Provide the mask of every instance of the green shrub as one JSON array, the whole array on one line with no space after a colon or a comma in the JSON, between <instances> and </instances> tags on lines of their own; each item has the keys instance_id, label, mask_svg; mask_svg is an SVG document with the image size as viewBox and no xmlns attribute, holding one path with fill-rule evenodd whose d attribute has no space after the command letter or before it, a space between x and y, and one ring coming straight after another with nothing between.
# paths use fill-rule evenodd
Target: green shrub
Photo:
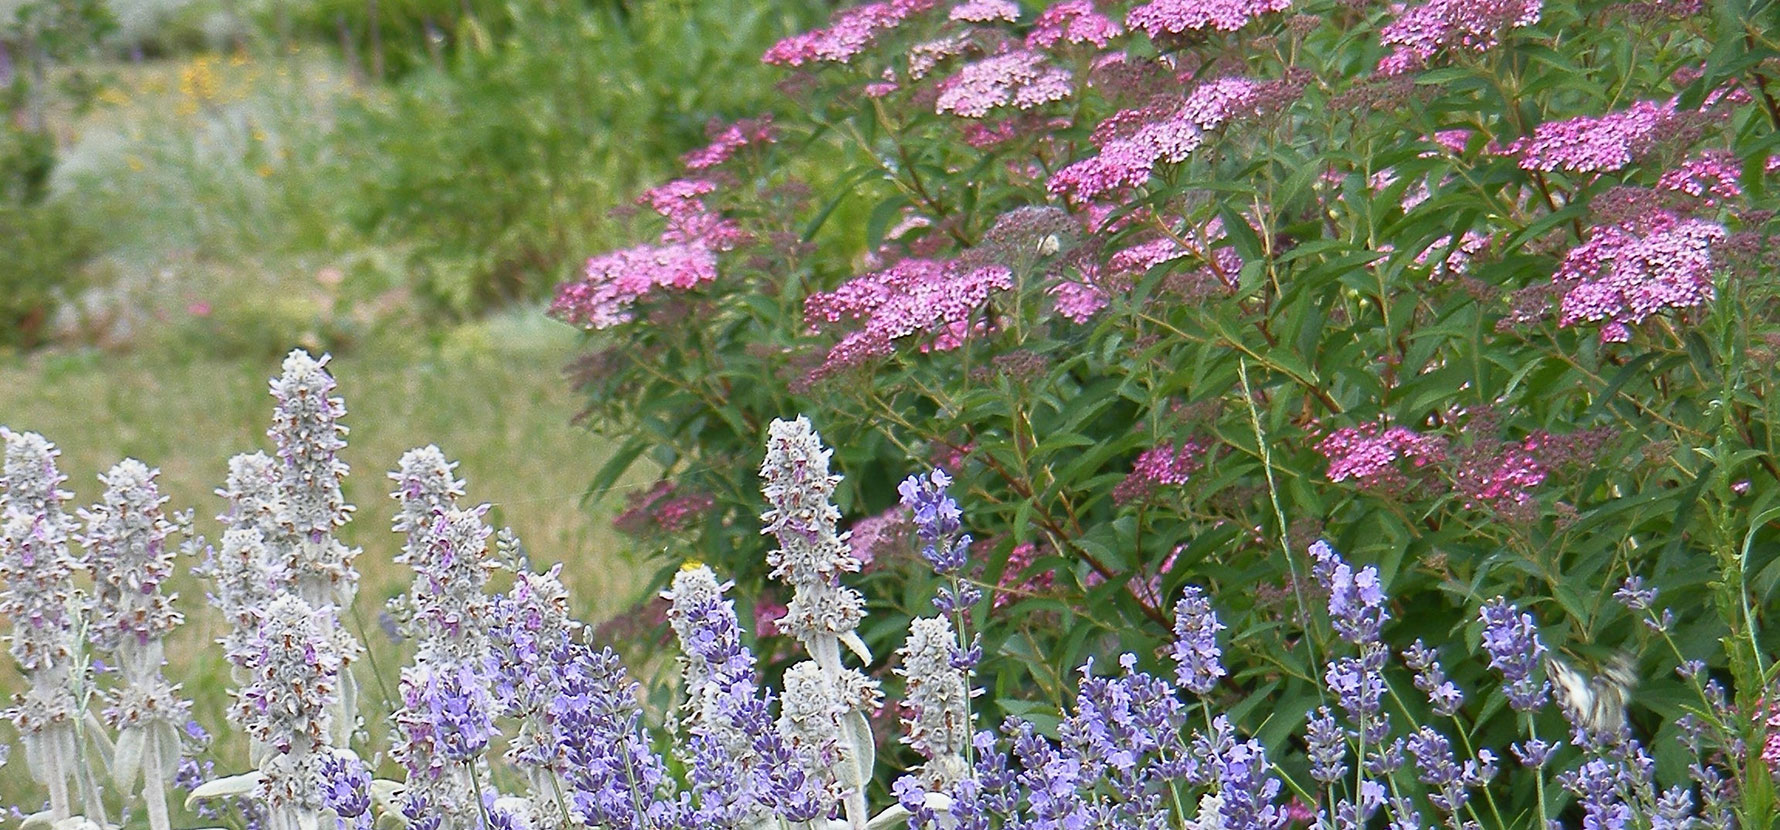
<instances>
[{"instance_id":1,"label":"green shrub","mask_svg":"<svg viewBox=\"0 0 1780 830\"><path fill-rule=\"evenodd\" d=\"M652 192L660 235L601 254L557 295L558 315L594 330L579 370L592 423L628 443L592 487L602 493L630 458L653 457L673 489L635 507L660 518L646 549L700 557L753 595L766 581L757 494L737 485L771 419L800 411L820 426L846 479L837 497L861 544L897 516L892 484L912 468L944 466L972 514L986 718L1068 698L1083 660L1130 653L1146 671L1162 671L1172 599L1190 582L1215 595L1231 633L1231 681L1218 687L1218 704L1272 748L1288 747L1316 705L1334 635L1315 621L1309 543L1320 536L1376 571L1401 611L1383 634L1390 647L1477 639L1479 607L1503 594L1537 617L1547 642L1600 675L1628 651L1642 682L1630 715L1667 782L1686 780L1678 715L1705 706L1675 655L1610 596L1629 575L1656 585L1681 613L1672 634L1688 648L1721 642L1709 666L1743 712L1726 744L1757 741L1780 635L1750 615L1780 600L1775 354L1780 345L1772 204L1780 114L1767 68L1777 7L1764 3L1757 27L1730 11L1588 3L1491 4L1482 24L1444 1L1393 9L1336 2L1256 3L1236 33L1191 20L1195 3L1139 2L1075 41L1021 17L964 23L944 4L886 0L774 48L795 111L716 169L688 168ZM881 655L926 601L905 540L877 550L867 642ZM1525 729L1493 693L1472 702L1473 736L1498 747ZM782 199L814 157L838 171L803 207ZM1551 808L1522 775L1499 795L1521 817ZM1749 815L1770 816L1765 768L1744 777ZM867 221L835 224L831 209L851 204ZM1562 718L1545 716L1539 734L1561 734Z\"/></svg>"}]
</instances>

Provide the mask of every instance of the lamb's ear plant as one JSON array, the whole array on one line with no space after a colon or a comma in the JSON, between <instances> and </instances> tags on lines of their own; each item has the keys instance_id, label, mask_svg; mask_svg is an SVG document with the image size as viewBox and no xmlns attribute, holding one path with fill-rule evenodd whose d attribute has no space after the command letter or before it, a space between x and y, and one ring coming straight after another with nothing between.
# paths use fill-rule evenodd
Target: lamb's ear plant
<instances>
[{"instance_id":1,"label":"lamb's ear plant","mask_svg":"<svg viewBox=\"0 0 1780 830\"><path fill-rule=\"evenodd\" d=\"M74 575L78 565L69 548L79 524L63 508L72 495L59 487L67 479L57 468L58 449L41 435L0 430L5 443L4 478L0 480L0 576L6 583L0 598L0 616L11 621L10 650L28 686L6 715L20 734L30 775L49 790L48 820L62 822L97 804L96 794L87 793L91 776L83 772L89 762L82 736L87 702L78 690L89 688L88 666L80 659L81 598L75 592Z\"/></svg>"},{"instance_id":2,"label":"lamb's ear plant","mask_svg":"<svg viewBox=\"0 0 1780 830\"><path fill-rule=\"evenodd\" d=\"M182 749L181 731L189 720L191 704L162 673L166 663L164 640L184 619L174 605L177 596L163 590L173 571L177 551L168 541L176 528L163 514L164 497L154 481L159 472L134 459L125 459L100 478L106 486L101 502L80 513L88 527L81 541L87 550L86 567L93 579L93 596L87 633L95 653L112 659L115 676L104 713L107 723L118 731L111 757L112 780L125 794L140 793L151 830L171 830L166 792L177 771Z\"/></svg>"},{"instance_id":3,"label":"lamb's ear plant","mask_svg":"<svg viewBox=\"0 0 1780 830\"><path fill-rule=\"evenodd\" d=\"M332 394L338 384L326 369L329 355L318 360L299 348L285 357L281 374L269 384L275 403L271 428L267 431L276 448L277 499L280 507L272 550L292 588L316 610L331 611L338 620L348 616L357 590L358 574L352 562L359 552L346 546L335 536L335 530L349 521L354 507L346 502L340 485L350 468L338 455L346 445L347 428L340 422L347 410L342 399ZM334 699L333 743L344 747L358 726L357 683L351 671L342 672L339 693ZM364 648L345 626L335 626L330 633L336 640L336 651L348 666Z\"/></svg>"}]
</instances>

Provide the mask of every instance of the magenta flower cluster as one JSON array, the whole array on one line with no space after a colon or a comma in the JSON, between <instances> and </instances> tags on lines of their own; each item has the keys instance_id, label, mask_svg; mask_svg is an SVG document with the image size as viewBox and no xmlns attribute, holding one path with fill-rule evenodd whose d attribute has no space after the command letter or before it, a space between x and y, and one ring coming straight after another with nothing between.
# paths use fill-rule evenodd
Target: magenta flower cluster
<instances>
[{"instance_id":1,"label":"magenta flower cluster","mask_svg":"<svg viewBox=\"0 0 1780 830\"><path fill-rule=\"evenodd\" d=\"M766 52L763 59L766 63L794 67L825 63L846 64L873 45L880 36L899 27L910 17L932 9L938 0L885 0L837 11L831 19L829 26L792 36L777 43Z\"/></svg>"},{"instance_id":2,"label":"magenta flower cluster","mask_svg":"<svg viewBox=\"0 0 1780 830\"><path fill-rule=\"evenodd\" d=\"M1560 324L1599 323L1602 342L1623 342L1630 339L1631 327L1664 310L1698 308L1714 299L1715 248L1727 238L1726 228L1717 222L1658 213L1637 224L1600 226L1592 230L1589 237L1566 255L1554 278L1570 286L1562 298Z\"/></svg>"},{"instance_id":3,"label":"magenta flower cluster","mask_svg":"<svg viewBox=\"0 0 1780 830\"><path fill-rule=\"evenodd\" d=\"M1391 53L1380 61L1378 71L1389 76L1425 68L1443 52L1457 50L1480 52L1495 48L1504 31L1533 25L1540 20L1543 0L1432 0L1425 4L1405 9L1379 33L1381 44L1391 49Z\"/></svg>"},{"instance_id":4,"label":"magenta flower cluster","mask_svg":"<svg viewBox=\"0 0 1780 830\"><path fill-rule=\"evenodd\" d=\"M1210 30L1224 32L1235 32L1256 18L1267 14L1282 12L1290 8L1290 0L1154 0L1131 9L1126 18L1126 25L1133 30L1142 30L1153 38Z\"/></svg>"},{"instance_id":5,"label":"magenta flower cluster","mask_svg":"<svg viewBox=\"0 0 1780 830\"><path fill-rule=\"evenodd\" d=\"M936 113L979 119L995 109L1010 106L1024 110L1064 99L1072 95L1072 76L1068 70L1050 64L1042 53L1026 50L1014 50L965 65L958 74L941 83L935 105Z\"/></svg>"},{"instance_id":6,"label":"magenta flower cluster","mask_svg":"<svg viewBox=\"0 0 1780 830\"><path fill-rule=\"evenodd\" d=\"M1205 82L1183 97L1117 113L1099 124L1092 135L1099 152L1066 166L1048 179L1049 192L1085 201L1144 184L1158 165L1183 162L1206 141L1206 134L1237 120L1261 116L1292 98L1291 85L1283 82L1266 82L1233 76Z\"/></svg>"},{"instance_id":7,"label":"magenta flower cluster","mask_svg":"<svg viewBox=\"0 0 1780 830\"><path fill-rule=\"evenodd\" d=\"M1328 476L1331 481L1340 482L1352 480L1363 487L1399 492L1407 488L1409 480L1400 462L1408 462L1412 469L1418 470L1446 460L1446 443L1436 436L1423 435L1405 427L1369 423L1335 430L1318 443L1318 449L1329 461Z\"/></svg>"},{"instance_id":8,"label":"magenta flower cluster","mask_svg":"<svg viewBox=\"0 0 1780 830\"><path fill-rule=\"evenodd\" d=\"M805 321L818 331L852 328L829 351L825 362L815 372L821 377L893 352L897 340L917 335L927 335L926 347L943 350L957 347L969 332L970 320L995 293L1013 288L1012 271L1001 265L970 266L955 260L906 259L882 270L856 277L831 292L811 294L805 301Z\"/></svg>"},{"instance_id":9,"label":"magenta flower cluster","mask_svg":"<svg viewBox=\"0 0 1780 830\"><path fill-rule=\"evenodd\" d=\"M1532 135L1516 140L1507 151L1518 158L1521 168L1532 171L1558 171L1576 174L1610 172L1625 169L1653 149L1677 115L1674 102L1640 101L1624 110L1597 117L1583 116L1538 125Z\"/></svg>"}]
</instances>

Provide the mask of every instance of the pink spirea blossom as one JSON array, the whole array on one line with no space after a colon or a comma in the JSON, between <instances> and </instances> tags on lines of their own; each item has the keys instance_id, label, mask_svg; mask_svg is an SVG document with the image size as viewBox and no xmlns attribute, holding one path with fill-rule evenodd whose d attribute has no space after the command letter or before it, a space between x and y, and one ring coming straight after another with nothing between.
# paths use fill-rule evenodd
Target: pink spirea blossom
<instances>
[{"instance_id":1,"label":"pink spirea blossom","mask_svg":"<svg viewBox=\"0 0 1780 830\"><path fill-rule=\"evenodd\" d=\"M744 147L775 142L776 138L770 114L756 119L745 119L729 124L714 121L706 130L711 142L707 146L690 152L681 158L687 170L702 171L725 163Z\"/></svg>"},{"instance_id":2,"label":"pink spirea blossom","mask_svg":"<svg viewBox=\"0 0 1780 830\"><path fill-rule=\"evenodd\" d=\"M1437 144L1450 153L1457 154L1463 153L1468 143L1473 131L1467 127L1436 131L1430 138L1433 143Z\"/></svg>"},{"instance_id":3,"label":"pink spirea blossom","mask_svg":"<svg viewBox=\"0 0 1780 830\"><path fill-rule=\"evenodd\" d=\"M1227 76L1201 85L1183 99L1115 113L1096 127L1092 137L1100 152L1057 171L1046 184L1051 193L1086 200L1144 183L1158 164L1182 162L1203 144L1206 132L1221 128L1233 121L1261 115L1283 103L1288 85Z\"/></svg>"},{"instance_id":4,"label":"pink spirea blossom","mask_svg":"<svg viewBox=\"0 0 1780 830\"><path fill-rule=\"evenodd\" d=\"M1542 0L1434 0L1423 5L1405 9L1380 31L1381 45L1393 50L1379 63L1378 70L1381 74L1394 75L1425 68L1435 56L1444 50L1458 49L1479 52L1494 48L1499 42L1501 32L1538 23L1542 9Z\"/></svg>"},{"instance_id":5,"label":"pink spirea blossom","mask_svg":"<svg viewBox=\"0 0 1780 830\"><path fill-rule=\"evenodd\" d=\"M912 549L911 540L914 527L907 508L898 504L876 515L857 520L851 526L848 533L847 542L854 558L861 563L862 572L869 572L879 558L904 550Z\"/></svg>"},{"instance_id":6,"label":"pink spirea blossom","mask_svg":"<svg viewBox=\"0 0 1780 830\"><path fill-rule=\"evenodd\" d=\"M1431 276L1437 279L1444 279L1463 275L1467 272L1474 257L1488 249L1492 237L1475 231L1467 231L1455 244L1452 235L1442 236L1415 257L1417 265L1432 265Z\"/></svg>"},{"instance_id":7,"label":"pink spirea blossom","mask_svg":"<svg viewBox=\"0 0 1780 830\"><path fill-rule=\"evenodd\" d=\"M1318 443L1317 448L1329 462L1327 475L1332 482L1353 480L1362 487L1397 492L1407 488L1409 481L1399 464L1406 461L1414 468L1421 468L1445 460L1447 452L1446 442L1438 436L1424 435L1400 426L1385 428L1375 422L1335 430Z\"/></svg>"},{"instance_id":8,"label":"pink spirea blossom","mask_svg":"<svg viewBox=\"0 0 1780 830\"><path fill-rule=\"evenodd\" d=\"M1507 152L1518 157L1520 166L1527 170L1585 173L1611 172L1627 167L1655 146L1663 132L1677 116L1673 102L1640 101L1625 110L1598 117L1583 116L1562 121L1545 123L1535 128L1534 135L1516 140Z\"/></svg>"},{"instance_id":9,"label":"pink spirea blossom","mask_svg":"<svg viewBox=\"0 0 1780 830\"><path fill-rule=\"evenodd\" d=\"M1055 571L1050 569L1041 570L1027 577L1026 573L1036 562L1040 554L1040 548L1036 543L1026 542L1016 546L1010 551L992 602L992 608L999 609L1028 595L1047 591L1054 587Z\"/></svg>"},{"instance_id":10,"label":"pink spirea blossom","mask_svg":"<svg viewBox=\"0 0 1780 830\"><path fill-rule=\"evenodd\" d=\"M951 9L948 15L949 20L982 23L999 21L1012 22L1019 20L1020 7L1009 0L966 0Z\"/></svg>"},{"instance_id":11,"label":"pink spirea blossom","mask_svg":"<svg viewBox=\"0 0 1780 830\"><path fill-rule=\"evenodd\" d=\"M1113 492L1114 503L1123 504L1146 499L1161 487L1184 485L1203 465L1204 447L1195 441L1187 440L1177 445L1172 442L1163 442L1139 455L1132 470Z\"/></svg>"},{"instance_id":12,"label":"pink spirea blossom","mask_svg":"<svg viewBox=\"0 0 1780 830\"><path fill-rule=\"evenodd\" d=\"M831 350L815 374L816 379L875 357L892 353L897 340L921 333L943 338L935 348L953 347L970 330L961 328L992 294L1012 287L1012 272L1004 266L965 267L954 261L908 259L883 270L854 278L832 292L813 294L805 302L805 321L818 330L836 328L845 323L862 321L864 325L846 334Z\"/></svg>"},{"instance_id":13,"label":"pink spirea blossom","mask_svg":"<svg viewBox=\"0 0 1780 830\"><path fill-rule=\"evenodd\" d=\"M1131 30L1144 30L1152 37L1213 29L1226 32L1236 31L1261 15L1286 11L1290 6L1290 0L1155 0L1129 10L1125 23Z\"/></svg>"},{"instance_id":14,"label":"pink spirea blossom","mask_svg":"<svg viewBox=\"0 0 1780 830\"><path fill-rule=\"evenodd\" d=\"M1603 342L1624 342L1630 339L1630 327L1663 310L1699 307L1714 299L1714 248L1728 236L1725 227L1713 222L1658 213L1636 226L1611 225L1592 228L1585 241L1567 254L1553 279L1571 285L1561 300L1561 327L1586 322L1601 323L1600 337Z\"/></svg>"},{"instance_id":15,"label":"pink spirea blossom","mask_svg":"<svg viewBox=\"0 0 1780 830\"><path fill-rule=\"evenodd\" d=\"M695 242L661 245L642 245L592 258L587 263L581 280L566 283L559 287L551 308L551 314L572 324L601 329L629 321L632 317L631 308L636 301L658 288L685 290L716 279L716 254L707 246Z\"/></svg>"},{"instance_id":16,"label":"pink spirea blossom","mask_svg":"<svg viewBox=\"0 0 1780 830\"><path fill-rule=\"evenodd\" d=\"M1088 44L1103 48L1115 37L1124 33L1118 22L1098 12L1092 0L1065 0L1051 6L1039 15L1027 36L1026 43L1029 48L1051 49L1060 43L1075 44Z\"/></svg>"},{"instance_id":17,"label":"pink spirea blossom","mask_svg":"<svg viewBox=\"0 0 1780 830\"><path fill-rule=\"evenodd\" d=\"M1761 707L1757 710L1766 709L1766 733L1760 755L1762 759L1769 769L1780 768L1780 706L1770 706Z\"/></svg>"},{"instance_id":18,"label":"pink spirea blossom","mask_svg":"<svg viewBox=\"0 0 1780 830\"><path fill-rule=\"evenodd\" d=\"M908 50L908 71L909 77L917 80L925 77L941 64L953 57L963 54L972 47L972 39L965 33L954 33L913 45Z\"/></svg>"},{"instance_id":19,"label":"pink spirea blossom","mask_svg":"<svg viewBox=\"0 0 1780 830\"><path fill-rule=\"evenodd\" d=\"M1744 194L1739 180L1742 165L1733 153L1721 150L1709 150L1684 161L1661 176L1657 186L1659 190L1665 190L1691 197L1708 207L1717 206L1721 201L1736 200Z\"/></svg>"},{"instance_id":20,"label":"pink spirea blossom","mask_svg":"<svg viewBox=\"0 0 1780 830\"><path fill-rule=\"evenodd\" d=\"M613 519L613 527L628 535L641 537L659 533L671 533L684 530L696 523L698 517L714 504L714 499L709 493L695 492L682 492L673 481L661 481L648 490L633 493L626 498L626 509Z\"/></svg>"},{"instance_id":21,"label":"pink spirea blossom","mask_svg":"<svg viewBox=\"0 0 1780 830\"><path fill-rule=\"evenodd\" d=\"M1507 516L1522 516L1535 499L1533 489L1544 483L1549 474L1549 469L1539 456L1538 437L1530 437L1521 442L1501 444L1489 441L1483 452L1468 453L1453 471L1458 492L1464 496L1466 507L1470 509L1488 508Z\"/></svg>"},{"instance_id":22,"label":"pink spirea blossom","mask_svg":"<svg viewBox=\"0 0 1780 830\"><path fill-rule=\"evenodd\" d=\"M932 9L938 0L885 0L838 11L831 17L829 26L792 36L778 42L763 55L763 62L770 64L794 67L822 63L847 63L873 45L880 36L901 26L908 18Z\"/></svg>"},{"instance_id":23,"label":"pink spirea blossom","mask_svg":"<svg viewBox=\"0 0 1780 830\"><path fill-rule=\"evenodd\" d=\"M1085 281L1064 280L1057 283L1050 288L1049 292L1052 296L1055 310L1061 316L1077 324L1084 324L1109 304L1110 295L1104 288Z\"/></svg>"},{"instance_id":24,"label":"pink spirea blossom","mask_svg":"<svg viewBox=\"0 0 1780 830\"><path fill-rule=\"evenodd\" d=\"M1026 50L1016 50L970 63L940 85L935 107L937 114L949 113L968 118L981 118L996 108L1010 105L1024 110L1069 97L1073 90L1071 73L1065 69L1050 65L1042 53Z\"/></svg>"}]
</instances>

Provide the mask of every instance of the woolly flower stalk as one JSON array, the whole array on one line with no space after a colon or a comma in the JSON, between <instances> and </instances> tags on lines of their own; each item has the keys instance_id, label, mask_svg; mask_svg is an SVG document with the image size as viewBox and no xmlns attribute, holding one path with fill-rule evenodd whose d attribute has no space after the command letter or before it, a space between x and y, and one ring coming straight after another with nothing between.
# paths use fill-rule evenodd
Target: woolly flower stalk
<instances>
[{"instance_id":1,"label":"woolly flower stalk","mask_svg":"<svg viewBox=\"0 0 1780 830\"><path fill-rule=\"evenodd\" d=\"M908 638L900 654L903 663L896 672L905 679L904 707L907 714L902 720L907 733L903 740L928 761L917 772L923 785L931 791L948 787L970 773L963 754L970 740L969 689L964 672L952 666L952 655L956 647L956 635L949 619L942 617L912 619Z\"/></svg>"},{"instance_id":2,"label":"woolly flower stalk","mask_svg":"<svg viewBox=\"0 0 1780 830\"><path fill-rule=\"evenodd\" d=\"M112 765L115 781L127 790L135 786L138 772L151 828L164 830L170 827L164 789L177 773L181 728L189 719L190 706L161 672L165 663L163 640L183 619L172 605L175 596L163 592L160 587L172 575L174 552L166 543L174 527L163 515L162 506L167 500L154 481L159 472L134 459L125 459L100 478L107 485L100 503L79 513L89 527L81 542L89 551L86 564L94 579L94 598L88 636L97 649L116 656L120 680L110 697L107 719L120 730Z\"/></svg>"},{"instance_id":3,"label":"woolly flower stalk","mask_svg":"<svg viewBox=\"0 0 1780 830\"><path fill-rule=\"evenodd\" d=\"M875 747L866 713L875 709L882 698L876 682L841 664L840 648L844 644L865 662L871 657L855 630L863 614L863 597L856 591L838 583L841 573L859 571L860 564L835 528L840 515L831 498L840 478L829 473L830 454L805 416L791 421L775 419L769 429L768 449L760 470L762 490L770 506L762 516L763 532L774 534L781 546L768 555L772 575L792 587L795 595L777 626L799 639L813 659L788 670L779 724L794 746L815 749L821 757L833 757L826 770L844 799L848 822L859 827L866 820L864 788L869 781Z\"/></svg>"},{"instance_id":4,"label":"woolly flower stalk","mask_svg":"<svg viewBox=\"0 0 1780 830\"><path fill-rule=\"evenodd\" d=\"M73 577L76 564L69 552L69 540L77 526L62 506L72 495L58 488L66 479L55 466L60 451L40 434L0 430L5 446L3 475L0 479L0 576L6 587L0 595L0 617L11 621L10 650L28 684L17 705L5 713L20 733L32 777L49 788L49 814L58 821L73 815L68 783L79 763L76 722L82 712L73 688L81 669L76 665L77 623Z\"/></svg>"},{"instance_id":5,"label":"woolly flower stalk","mask_svg":"<svg viewBox=\"0 0 1780 830\"><path fill-rule=\"evenodd\" d=\"M258 529L245 527L225 530L220 549L212 550L208 559L193 571L211 580L210 603L220 611L230 628L219 640L231 660L239 659L256 636L260 610L278 595L280 586L286 583L285 575L274 563L268 549L266 540Z\"/></svg>"},{"instance_id":6,"label":"woolly flower stalk","mask_svg":"<svg viewBox=\"0 0 1780 830\"><path fill-rule=\"evenodd\" d=\"M268 433L277 447L284 522L300 537L290 565L299 592L313 605L327 604L342 607L350 606L358 575L351 562L356 553L337 541L331 533L348 521L354 508L345 502L340 483L350 469L337 455L345 446L346 428L338 422L347 413L342 399L331 395L337 384L325 368L329 356L316 360L302 350L294 350L284 359L282 375L269 384L275 402L273 425Z\"/></svg>"},{"instance_id":7,"label":"woolly flower stalk","mask_svg":"<svg viewBox=\"0 0 1780 830\"><path fill-rule=\"evenodd\" d=\"M223 497L229 508L217 517L226 529L251 529L259 531L268 544L288 533L282 517L284 512L279 462L262 452L239 454L231 458L224 487L216 490L216 494Z\"/></svg>"},{"instance_id":8,"label":"woolly flower stalk","mask_svg":"<svg viewBox=\"0 0 1780 830\"><path fill-rule=\"evenodd\" d=\"M281 375L269 384L275 402L273 424L268 433L277 448L278 524L288 536L285 544L271 545L271 552L282 559L275 563L298 594L317 611L350 608L359 575L352 563L357 554L334 537L333 530L347 523L354 508L345 502L340 485L349 468L337 455L345 446L346 427L339 423L346 411L343 399L332 395L337 383L326 370L327 354L318 360L298 348L285 357ZM357 687L351 672L341 672L334 722L337 742L343 743L356 724ZM351 634L336 624L329 632L342 663L349 664L363 648Z\"/></svg>"},{"instance_id":9,"label":"woolly flower stalk","mask_svg":"<svg viewBox=\"0 0 1780 830\"><path fill-rule=\"evenodd\" d=\"M488 651L486 624L492 600L485 592L489 573L495 566L488 556L488 540L493 531L484 520L487 504L466 510L452 509L431 517L431 531L411 538L426 539L425 549L411 551L403 558L416 574L409 594L410 632L417 641L417 662L482 662Z\"/></svg>"},{"instance_id":10,"label":"woolly flower stalk","mask_svg":"<svg viewBox=\"0 0 1780 830\"><path fill-rule=\"evenodd\" d=\"M741 644L739 626L732 603L723 594L734 583L720 583L709 567L700 564L683 567L674 577L670 590L662 594L671 604L666 616L682 647L682 691L686 698L683 705L681 725L691 734L711 734L732 750L746 752L745 737L734 733L718 714L719 697L730 690L723 688L725 680L732 685L745 675L752 684L754 656ZM730 677L718 678L719 673L728 673Z\"/></svg>"},{"instance_id":11,"label":"woolly flower stalk","mask_svg":"<svg viewBox=\"0 0 1780 830\"><path fill-rule=\"evenodd\" d=\"M449 461L436 444L410 450L401 455L397 470L388 474L388 478L396 483L396 490L389 494L399 503L399 510L392 521L393 531L408 534L408 541L396 561L407 564L417 555L424 556L436 515L457 508L457 499L465 494L465 482L453 476L458 463Z\"/></svg>"},{"instance_id":12,"label":"woolly flower stalk","mask_svg":"<svg viewBox=\"0 0 1780 830\"><path fill-rule=\"evenodd\" d=\"M260 779L254 794L269 809L269 830L311 829L325 810L321 766L334 752L330 736L331 719L339 697L343 658L338 649L332 608L315 608L295 593L282 593L267 605L254 640L239 659L248 669L248 685L238 692L233 715L254 742Z\"/></svg>"}]
</instances>

